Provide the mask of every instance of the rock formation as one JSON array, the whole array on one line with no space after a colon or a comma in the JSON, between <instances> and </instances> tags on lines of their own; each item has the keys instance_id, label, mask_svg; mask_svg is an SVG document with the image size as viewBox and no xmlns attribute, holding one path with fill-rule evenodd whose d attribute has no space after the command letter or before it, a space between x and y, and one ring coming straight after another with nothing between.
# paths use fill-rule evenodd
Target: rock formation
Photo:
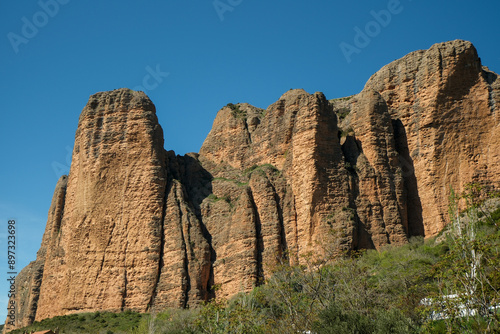
<instances>
[{"instance_id":1,"label":"rock formation","mask_svg":"<svg viewBox=\"0 0 500 334\"><path fill-rule=\"evenodd\" d=\"M370 78L365 87L379 92L387 103L391 117L399 124L400 132L404 134L409 155L407 159L414 170L418 193L413 196L420 199L425 235L433 235L439 232L447 222L448 193L451 185L459 192L467 182L482 183L486 186L498 187L500 179L500 130L499 126L500 84L496 74L483 67L475 49L469 41L455 41L447 43L436 44L426 51L416 51L384 67Z\"/></svg>"},{"instance_id":2,"label":"rock formation","mask_svg":"<svg viewBox=\"0 0 500 334\"><path fill-rule=\"evenodd\" d=\"M477 182L496 189L500 188L500 82L495 74L483 67L472 44L463 40L433 45L429 50L414 52L384 67L370 78L362 92L352 97L329 100L321 93L309 94L302 90L290 90L265 110L246 104L229 104L220 110L200 152L179 156L163 148L163 135L155 114L155 107L144 93L123 89L93 95L80 116L69 176L61 178L56 187L41 247L36 260L22 270L17 279L17 323L6 330L24 326L35 320L76 312L136 310L141 312L169 307L193 306L214 296L227 297L260 284L280 261L299 263L306 254L326 252L340 253L362 248L379 248L388 244L401 244L416 235L433 236L447 223L447 197L451 186L460 192L466 183Z\"/></svg>"}]
</instances>

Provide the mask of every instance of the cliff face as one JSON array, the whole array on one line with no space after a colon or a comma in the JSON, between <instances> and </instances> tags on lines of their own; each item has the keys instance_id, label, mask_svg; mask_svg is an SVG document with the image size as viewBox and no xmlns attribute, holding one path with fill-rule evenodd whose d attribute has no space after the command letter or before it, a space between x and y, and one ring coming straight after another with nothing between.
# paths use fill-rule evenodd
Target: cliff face
<instances>
[{"instance_id":1,"label":"cliff face","mask_svg":"<svg viewBox=\"0 0 500 334\"><path fill-rule=\"evenodd\" d=\"M44 271L36 315L37 320L63 313L100 309L119 310L125 308L142 308L149 303L155 286L154 281L157 275L162 234L161 226L166 183L162 130L157 123L154 106L144 94L123 90L108 93L100 93L91 97L80 118L76 135L71 169L66 190L62 218L52 227L52 235L48 237Z\"/></svg>"},{"instance_id":2,"label":"cliff face","mask_svg":"<svg viewBox=\"0 0 500 334\"><path fill-rule=\"evenodd\" d=\"M423 222L426 235L433 235L439 232L447 222L448 193L451 185L456 191L461 191L467 182L477 182L489 187L498 187L500 179L500 134L499 121L500 83L496 74L483 67L475 49L469 41L456 41L447 43L436 44L426 51L417 51L384 67L370 78L364 89L372 89L380 93L388 105L391 118L397 121L401 130L405 132L406 143L409 154L408 161L413 167L417 183L416 190L421 202Z\"/></svg>"},{"instance_id":3,"label":"cliff face","mask_svg":"<svg viewBox=\"0 0 500 334\"><path fill-rule=\"evenodd\" d=\"M370 78L362 92L352 97L328 101L322 93L309 94L302 90L290 90L265 110L247 104L229 105L221 109L199 153L180 156L163 148L163 135L155 114L154 106L144 93L123 89L93 95L81 114L77 130L70 174L58 182L50 210L46 229L37 259L24 269L17 278L17 323L7 329L24 326L35 320L75 312L135 310L142 312L153 309L193 306L213 296L227 297L260 284L279 261L300 263L306 254L326 252L339 253L362 248L378 248L387 244L405 243L412 235L434 236L447 222L447 199L450 186L460 191L467 182L477 182L498 190L500 178L500 82L495 74L482 67L474 47L468 42L455 41L435 45L427 51L417 51L384 67Z\"/></svg>"}]
</instances>

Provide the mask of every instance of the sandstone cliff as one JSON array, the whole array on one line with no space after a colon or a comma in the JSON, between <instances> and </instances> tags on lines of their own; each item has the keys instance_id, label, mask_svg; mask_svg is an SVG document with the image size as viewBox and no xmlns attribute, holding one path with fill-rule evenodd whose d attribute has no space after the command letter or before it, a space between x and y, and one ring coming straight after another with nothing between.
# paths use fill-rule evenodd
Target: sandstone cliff
<instances>
[{"instance_id":1,"label":"sandstone cliff","mask_svg":"<svg viewBox=\"0 0 500 334\"><path fill-rule=\"evenodd\" d=\"M500 178L500 82L495 74L483 67L472 44L463 40L433 45L429 50L414 52L384 67L370 78L362 92L352 97L328 101L322 93L309 94L302 90L290 90L265 110L246 104L229 104L218 112L212 128L199 153L180 156L163 148L163 135L155 114L154 106L144 93L123 89L93 95L80 115L70 174L58 182L50 210L46 229L37 259L24 269L17 278L17 328L44 318L71 313L99 310L118 311L130 309L142 312L154 309L193 306L214 296L227 297L260 284L279 261L302 262L304 255L327 251L340 252L406 242L413 235L433 236L447 223L447 196L451 186L460 191L465 184L474 181L498 190Z\"/></svg>"},{"instance_id":2,"label":"sandstone cliff","mask_svg":"<svg viewBox=\"0 0 500 334\"><path fill-rule=\"evenodd\" d=\"M407 159L411 163L417 182L418 197L421 201L423 222L426 235L433 235L439 232L447 222L447 199L450 186L461 192L465 183L473 181L491 187L498 187L500 179L500 126L499 121L500 83L496 74L483 67L474 47L470 42L463 41L435 44L429 50L414 52L384 67L370 78L364 89L372 89L380 93L388 105L391 118L397 121L406 138L406 143L409 155Z\"/></svg>"}]
</instances>

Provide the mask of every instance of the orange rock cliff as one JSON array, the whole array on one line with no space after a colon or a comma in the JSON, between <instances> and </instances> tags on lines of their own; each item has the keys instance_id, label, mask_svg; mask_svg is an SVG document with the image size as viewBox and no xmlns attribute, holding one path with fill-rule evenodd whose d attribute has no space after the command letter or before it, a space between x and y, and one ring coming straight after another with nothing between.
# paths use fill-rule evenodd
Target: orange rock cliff
<instances>
[{"instance_id":1,"label":"orange rock cliff","mask_svg":"<svg viewBox=\"0 0 500 334\"><path fill-rule=\"evenodd\" d=\"M93 94L81 114L77 128L70 174L58 181L50 209L46 228L37 258L21 271L16 280L16 326L6 326L7 330L28 325L35 320L77 312L133 310L143 312L154 309L193 306L214 296L227 297L259 285L278 261L300 262L301 255L327 247L340 252L407 242L410 236L435 236L447 223L448 195L451 187L460 192L467 183L476 182L492 189L500 189L500 79L482 65L473 44L458 40L432 46L429 50L416 51L384 67L370 78L362 92L352 97L329 100L321 93L309 94L302 90L290 90L265 110L246 104L228 105L219 111L200 152L179 156L164 149L163 134L155 113L155 106L144 93L123 89Z\"/></svg>"}]
</instances>

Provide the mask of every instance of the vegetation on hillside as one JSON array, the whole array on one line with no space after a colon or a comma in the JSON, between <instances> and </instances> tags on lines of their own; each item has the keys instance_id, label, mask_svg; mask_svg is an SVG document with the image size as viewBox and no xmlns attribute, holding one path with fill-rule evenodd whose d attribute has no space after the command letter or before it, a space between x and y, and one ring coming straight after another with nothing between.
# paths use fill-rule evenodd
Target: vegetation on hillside
<instances>
[{"instance_id":1,"label":"vegetation on hillside","mask_svg":"<svg viewBox=\"0 0 500 334\"><path fill-rule=\"evenodd\" d=\"M130 333L141 324L141 320L147 317L147 315L134 312L128 310L122 313L100 312L73 314L64 316L59 316L33 323L31 326L8 332L14 334L21 334L27 332L46 330L50 329L54 331L58 329L60 334L72 333L86 333L106 334L121 333Z\"/></svg>"},{"instance_id":2,"label":"vegetation on hillside","mask_svg":"<svg viewBox=\"0 0 500 334\"><path fill-rule=\"evenodd\" d=\"M500 208L497 200L484 196L480 188L472 185L461 197L452 193L450 200L451 227L436 239L412 238L409 243L398 247L390 246L378 251L372 250L357 252L336 259L312 254L302 257L300 265L292 266L284 263L276 267L264 285L254 288L250 293L240 293L229 301L215 299L196 309L180 310L168 310L158 313L140 315L129 311L121 314L98 313L65 316L45 320L23 330L59 328L61 333L255 333L404 333L479 333L500 332ZM19 330L12 333L23 333Z\"/></svg>"}]
</instances>

